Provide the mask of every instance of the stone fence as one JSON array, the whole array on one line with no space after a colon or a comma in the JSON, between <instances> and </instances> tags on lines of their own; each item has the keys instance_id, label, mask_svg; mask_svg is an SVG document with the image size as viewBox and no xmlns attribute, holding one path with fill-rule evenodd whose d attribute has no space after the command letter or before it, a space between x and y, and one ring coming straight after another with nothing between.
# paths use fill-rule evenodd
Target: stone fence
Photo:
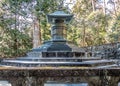
<instances>
[{"instance_id":1,"label":"stone fence","mask_svg":"<svg viewBox=\"0 0 120 86\"><path fill-rule=\"evenodd\" d=\"M110 59L108 58L112 59L110 58L115 59L117 59L115 58L120 59L120 42L116 42L118 43L114 43L99 45L94 46L82 47L82 49L83 49L87 52L92 52L92 55L95 56L99 56L100 57Z\"/></svg>"}]
</instances>

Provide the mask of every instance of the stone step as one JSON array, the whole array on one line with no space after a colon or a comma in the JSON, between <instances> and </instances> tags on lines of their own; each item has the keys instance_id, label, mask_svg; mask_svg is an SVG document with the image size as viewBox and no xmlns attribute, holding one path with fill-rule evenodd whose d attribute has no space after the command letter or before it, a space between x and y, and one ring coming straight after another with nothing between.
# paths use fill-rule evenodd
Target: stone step
<instances>
[{"instance_id":1,"label":"stone step","mask_svg":"<svg viewBox=\"0 0 120 86\"><path fill-rule=\"evenodd\" d=\"M54 62L50 61L46 62L42 61L41 62L37 61L27 61L13 60L3 60L1 63L1 65L5 65L9 66L7 65L12 66L25 67L23 66L28 67L33 67L40 66L38 67L49 66L80 66L84 67L82 66L87 67L93 67L97 66L110 65L114 63L113 61L104 60L94 61L89 61L75 62L58 62L52 61Z\"/></svg>"},{"instance_id":2,"label":"stone step","mask_svg":"<svg viewBox=\"0 0 120 86\"><path fill-rule=\"evenodd\" d=\"M98 66L102 66L111 65L115 64L115 62L110 60L103 59L101 60L95 60L83 61L90 64L92 64L92 67Z\"/></svg>"},{"instance_id":3,"label":"stone step","mask_svg":"<svg viewBox=\"0 0 120 86\"><path fill-rule=\"evenodd\" d=\"M56 61L57 62L62 61L66 61L70 62L68 61L73 62L79 62L91 60L101 60L101 58L94 57L88 58L78 58L72 57L74 58L68 57L69 58L63 57L54 58L56 57L45 58L41 58L37 57L38 58L34 57L30 57L32 58L28 57L27 58L25 57L20 57L22 58L17 58L17 60L24 61Z\"/></svg>"},{"instance_id":4,"label":"stone step","mask_svg":"<svg viewBox=\"0 0 120 86\"><path fill-rule=\"evenodd\" d=\"M118 65L117 64L114 64L110 65L100 66L96 67L96 69L100 69L107 68L111 68L118 67Z\"/></svg>"}]
</instances>

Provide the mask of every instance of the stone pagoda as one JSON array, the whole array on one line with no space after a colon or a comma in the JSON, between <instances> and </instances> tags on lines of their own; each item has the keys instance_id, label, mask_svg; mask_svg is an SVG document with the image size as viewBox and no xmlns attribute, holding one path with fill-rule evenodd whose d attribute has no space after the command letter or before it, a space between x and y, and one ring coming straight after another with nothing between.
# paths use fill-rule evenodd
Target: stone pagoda
<instances>
[{"instance_id":1,"label":"stone pagoda","mask_svg":"<svg viewBox=\"0 0 120 86\"><path fill-rule=\"evenodd\" d=\"M52 39L49 41L48 41L44 44L38 48L32 50L35 51L41 51L39 52L44 51L72 51L72 50L66 43L67 29L66 23L67 24L68 24L72 18L74 16L72 14L68 14L63 11L60 10L56 11L53 13L47 15L48 22L51 24L52 24L51 33Z\"/></svg>"}]
</instances>

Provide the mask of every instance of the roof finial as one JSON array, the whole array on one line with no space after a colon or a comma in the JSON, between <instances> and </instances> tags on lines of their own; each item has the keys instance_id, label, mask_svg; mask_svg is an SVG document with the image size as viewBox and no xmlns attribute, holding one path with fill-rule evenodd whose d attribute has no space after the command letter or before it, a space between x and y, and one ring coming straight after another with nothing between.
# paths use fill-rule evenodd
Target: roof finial
<instances>
[{"instance_id":1,"label":"roof finial","mask_svg":"<svg viewBox=\"0 0 120 86\"><path fill-rule=\"evenodd\" d=\"M64 0L59 0L58 10L62 10L64 2Z\"/></svg>"}]
</instances>

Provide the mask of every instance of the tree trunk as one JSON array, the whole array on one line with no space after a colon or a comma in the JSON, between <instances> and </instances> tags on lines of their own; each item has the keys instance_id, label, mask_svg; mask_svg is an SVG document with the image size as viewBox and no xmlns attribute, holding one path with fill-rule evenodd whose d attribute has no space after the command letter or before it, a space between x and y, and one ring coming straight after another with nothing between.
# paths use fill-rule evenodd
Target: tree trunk
<instances>
[{"instance_id":1,"label":"tree trunk","mask_svg":"<svg viewBox=\"0 0 120 86\"><path fill-rule=\"evenodd\" d=\"M113 1L114 5L113 3L114 7L114 11L117 18L117 13L116 4L114 0Z\"/></svg>"},{"instance_id":2,"label":"tree trunk","mask_svg":"<svg viewBox=\"0 0 120 86\"><path fill-rule=\"evenodd\" d=\"M15 36L14 40L14 51L16 51L15 54L16 56L18 53L18 50L17 50L18 48L18 43L17 39L16 35L17 36L16 32L17 28L17 6L15 4L15 9L16 7L15 12L15 27L14 38ZM16 1L16 3L17 3L17 2Z\"/></svg>"},{"instance_id":3,"label":"tree trunk","mask_svg":"<svg viewBox=\"0 0 120 86\"><path fill-rule=\"evenodd\" d=\"M38 19L39 21L38 25L39 29L39 35L40 39L39 37L40 42L40 46L42 44L42 40L41 35L42 37L41 32L42 32L40 26L40 19Z\"/></svg>"},{"instance_id":4,"label":"tree trunk","mask_svg":"<svg viewBox=\"0 0 120 86\"><path fill-rule=\"evenodd\" d=\"M105 16L106 14L106 0L104 0L103 3L103 12Z\"/></svg>"},{"instance_id":5,"label":"tree trunk","mask_svg":"<svg viewBox=\"0 0 120 86\"><path fill-rule=\"evenodd\" d=\"M37 20L34 21L33 34L33 48L37 48L41 43L40 37L41 39L40 35L41 37L40 31L39 24Z\"/></svg>"},{"instance_id":6,"label":"tree trunk","mask_svg":"<svg viewBox=\"0 0 120 86\"><path fill-rule=\"evenodd\" d=\"M93 13L95 10L95 1L93 0L91 0L92 4Z\"/></svg>"},{"instance_id":7,"label":"tree trunk","mask_svg":"<svg viewBox=\"0 0 120 86\"><path fill-rule=\"evenodd\" d=\"M86 30L85 25L85 21L83 19L83 46L85 46L86 38Z\"/></svg>"}]
</instances>

